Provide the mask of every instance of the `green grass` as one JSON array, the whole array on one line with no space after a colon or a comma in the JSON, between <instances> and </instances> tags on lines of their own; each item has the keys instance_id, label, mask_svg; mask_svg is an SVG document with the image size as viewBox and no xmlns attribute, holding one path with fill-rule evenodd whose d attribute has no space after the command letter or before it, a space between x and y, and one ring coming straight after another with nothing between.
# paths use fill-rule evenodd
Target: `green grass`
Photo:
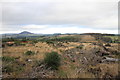
<instances>
[{"instance_id":1,"label":"green grass","mask_svg":"<svg viewBox=\"0 0 120 80\"><path fill-rule=\"evenodd\" d=\"M67 77L67 73L66 72L62 70L58 70L58 76L61 78L66 78Z\"/></svg>"},{"instance_id":2,"label":"green grass","mask_svg":"<svg viewBox=\"0 0 120 80\"><path fill-rule=\"evenodd\" d=\"M64 58L65 62L67 59L65 56Z\"/></svg>"},{"instance_id":3,"label":"green grass","mask_svg":"<svg viewBox=\"0 0 120 80\"><path fill-rule=\"evenodd\" d=\"M15 61L15 58L14 57L4 56L2 57L2 61L10 62Z\"/></svg>"},{"instance_id":4,"label":"green grass","mask_svg":"<svg viewBox=\"0 0 120 80\"><path fill-rule=\"evenodd\" d=\"M13 64L8 64L10 65L5 65L2 70L2 72L11 73L13 72L18 73L23 71L24 69L24 67L19 65Z\"/></svg>"}]
</instances>

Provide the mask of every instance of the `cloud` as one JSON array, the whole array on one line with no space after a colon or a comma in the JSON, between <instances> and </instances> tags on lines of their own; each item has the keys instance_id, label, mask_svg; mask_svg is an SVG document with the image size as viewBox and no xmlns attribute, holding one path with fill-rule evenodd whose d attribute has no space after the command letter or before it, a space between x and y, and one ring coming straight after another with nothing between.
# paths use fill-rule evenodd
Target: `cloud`
<instances>
[{"instance_id":1,"label":"cloud","mask_svg":"<svg viewBox=\"0 0 120 80\"><path fill-rule=\"evenodd\" d=\"M14 30L12 30L9 28L6 29L1 31L1 33L14 33L12 32L16 33L20 33L22 31L29 31L33 33L41 33L46 34L61 33L87 33L85 32L90 33L107 33L114 34L118 34L118 30L107 30L90 28L86 27L87 28L83 27L81 27L74 25L69 26L71 25L58 25L60 26L56 25L47 25L47 28L43 27L41 27L41 29L37 27L39 26L40 28L40 25L34 25L34 27L31 25L26 26L28 25L25 26L22 26L20 30L20 28L19 29L15 28ZM15 27L17 26L18 27L21 27L16 25ZM32 28L28 27L31 26L32 26ZM23 28L25 29L22 29Z\"/></svg>"},{"instance_id":2,"label":"cloud","mask_svg":"<svg viewBox=\"0 0 120 80\"><path fill-rule=\"evenodd\" d=\"M37 25L31 24L33 25L26 25L21 28L28 29L43 29L48 27L48 25Z\"/></svg>"},{"instance_id":3,"label":"cloud","mask_svg":"<svg viewBox=\"0 0 120 80\"><path fill-rule=\"evenodd\" d=\"M55 27L57 28L48 28L43 30L39 30L40 33L52 33L50 34L57 33L86 33L86 31L89 33L111 33L109 34L113 33L111 34L116 34L119 32L116 30L108 30L96 29L86 28L72 27L61 27L63 28L59 27Z\"/></svg>"},{"instance_id":4,"label":"cloud","mask_svg":"<svg viewBox=\"0 0 120 80\"><path fill-rule=\"evenodd\" d=\"M0 2L56 2L56 0L1 0ZM99 2L118 2L120 0L108 0L110 1L106 0L97 0ZM83 0L87 2L89 1L93 2L96 1L96 0ZM57 1L60 2L64 2L64 0L60 0ZM82 0L75 0L72 2L77 1L84 1ZM70 0L65 0L66 1L72 1Z\"/></svg>"},{"instance_id":5,"label":"cloud","mask_svg":"<svg viewBox=\"0 0 120 80\"><path fill-rule=\"evenodd\" d=\"M86 27L90 29L97 30L99 29L99 31L104 29L106 30L110 30L112 29L117 30L118 28L118 8L117 10L118 4L118 0L96 0L11 0L11 2L8 0L2 0L3 4L2 2L2 23L6 30L16 29L13 27L11 26L15 26L21 30L26 30L39 29L39 30L43 29L47 25L46 29L47 28L53 26L55 27L53 28L56 29L56 27L62 26L67 27L67 28L72 25L79 27L84 26L85 31L87 32L90 31L86 29ZM62 27L61 32L66 29ZM70 25L68 26L64 26L65 25ZM57 26L54 26L55 24ZM52 28L51 30L53 30ZM32 25L33 24L35 25ZM11 29L8 29L9 28ZM72 33L72 30L71 31Z\"/></svg>"}]
</instances>

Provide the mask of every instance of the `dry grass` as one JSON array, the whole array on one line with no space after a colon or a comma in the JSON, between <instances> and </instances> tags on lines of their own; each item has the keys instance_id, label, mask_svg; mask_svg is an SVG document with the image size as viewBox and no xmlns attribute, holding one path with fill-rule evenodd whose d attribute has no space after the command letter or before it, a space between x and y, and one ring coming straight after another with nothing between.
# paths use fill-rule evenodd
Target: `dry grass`
<instances>
[{"instance_id":1,"label":"dry grass","mask_svg":"<svg viewBox=\"0 0 120 80\"><path fill-rule=\"evenodd\" d=\"M90 35L81 35L82 39L81 38L81 42L99 42L97 41L96 41L94 37Z\"/></svg>"},{"instance_id":2,"label":"dry grass","mask_svg":"<svg viewBox=\"0 0 120 80\"><path fill-rule=\"evenodd\" d=\"M95 45L91 43L94 42L98 43L95 39L95 38L89 35L79 35L83 38L78 42L66 42L68 43L58 42L59 43L60 43L64 46L56 46L49 44L48 44L45 42L39 42L33 45L34 44L29 44L29 43L24 46L16 46L6 47L2 49L3 56L6 56L18 58L17 60L16 58L17 63L21 64L25 64L25 66L22 66L26 69L24 71L20 73L16 72L11 73L11 75L8 75L4 74L4 76L9 77L7 76L16 77L24 77L25 79L26 75L24 74L29 74L30 70L32 72L33 69L32 69L35 65L36 63L34 62L41 60L43 60L46 53L49 53L53 51L57 52L62 56L60 57L65 58L67 59L62 59L62 64L59 68L59 71L56 72L57 76L55 77L70 78L92 78L96 77L92 72L88 72L88 71L84 69L82 73L77 74L77 68L90 68L95 69L99 68L101 69L100 76L101 77L105 75L107 73L114 76L118 75L118 64L116 63L109 63L111 64L104 63L98 64L94 66L87 66L84 64L80 64L82 63L78 61L80 59L76 59L77 61L75 62L71 62L68 57L64 56L63 52L67 51L65 50L70 50L74 49L78 46L83 45L83 48L79 50L78 48L75 53L75 51L74 50L72 54L75 55L80 56L81 60L84 56L85 57L89 60L90 57L94 55L96 55L92 53L92 49L93 50L101 49L99 50L104 51L104 48L98 45ZM106 47L114 50L118 50L118 44L116 43L111 43L111 47ZM27 51L32 51L36 53L34 55L26 56L24 53ZM58 37L64 37L69 35L61 35ZM32 60L31 62L27 61L26 60L26 59L30 59ZM79 54L82 49L84 53L80 54ZM77 55L77 51L78 49L78 53ZM13 64L11 65L16 65L14 64ZM83 43L79 43L81 42L82 42ZM72 34L71 36L73 36Z\"/></svg>"},{"instance_id":3,"label":"dry grass","mask_svg":"<svg viewBox=\"0 0 120 80\"><path fill-rule=\"evenodd\" d=\"M118 75L118 69L119 71L118 64L116 63L112 63L108 64L102 63L104 64L99 64L95 66L91 66L92 69L100 69L99 75L100 74L98 77L103 78L103 76L105 76L107 74L114 76L114 77Z\"/></svg>"}]
</instances>

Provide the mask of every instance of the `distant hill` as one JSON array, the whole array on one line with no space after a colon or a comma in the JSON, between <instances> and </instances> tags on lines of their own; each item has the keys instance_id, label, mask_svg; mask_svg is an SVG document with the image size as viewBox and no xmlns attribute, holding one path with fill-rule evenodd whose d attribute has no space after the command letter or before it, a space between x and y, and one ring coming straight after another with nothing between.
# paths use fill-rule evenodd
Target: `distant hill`
<instances>
[{"instance_id":1,"label":"distant hill","mask_svg":"<svg viewBox=\"0 0 120 80\"><path fill-rule=\"evenodd\" d=\"M33 33L26 31L24 31L20 33L18 34L33 34Z\"/></svg>"}]
</instances>

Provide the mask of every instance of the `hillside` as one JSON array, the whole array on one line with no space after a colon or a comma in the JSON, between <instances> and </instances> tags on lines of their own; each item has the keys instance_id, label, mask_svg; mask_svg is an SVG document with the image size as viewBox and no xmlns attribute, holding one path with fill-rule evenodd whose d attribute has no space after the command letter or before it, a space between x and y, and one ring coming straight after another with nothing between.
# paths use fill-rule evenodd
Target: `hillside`
<instances>
[{"instance_id":1,"label":"hillside","mask_svg":"<svg viewBox=\"0 0 120 80\"><path fill-rule=\"evenodd\" d=\"M20 33L18 34L33 34L33 33L26 31L24 31Z\"/></svg>"},{"instance_id":2,"label":"hillside","mask_svg":"<svg viewBox=\"0 0 120 80\"><path fill-rule=\"evenodd\" d=\"M119 39L116 38L114 39L109 36L101 36L91 35L85 34L87 35L66 35L50 36L46 36L40 37L33 39L29 39L25 40L23 39L11 40L8 44L8 41L3 40L3 63L2 67L3 77L6 78L53 78L108 78L112 79L113 78L117 78L119 75L120 70L118 68L118 62L120 58L120 52L118 48L119 41L114 41ZM47 68L45 62L44 64L44 59L46 54L51 54L53 51L58 53L61 59L60 64L60 65L58 68L58 70L53 70L49 67L50 68ZM31 55L26 54L27 51L31 51Z\"/></svg>"}]
</instances>

